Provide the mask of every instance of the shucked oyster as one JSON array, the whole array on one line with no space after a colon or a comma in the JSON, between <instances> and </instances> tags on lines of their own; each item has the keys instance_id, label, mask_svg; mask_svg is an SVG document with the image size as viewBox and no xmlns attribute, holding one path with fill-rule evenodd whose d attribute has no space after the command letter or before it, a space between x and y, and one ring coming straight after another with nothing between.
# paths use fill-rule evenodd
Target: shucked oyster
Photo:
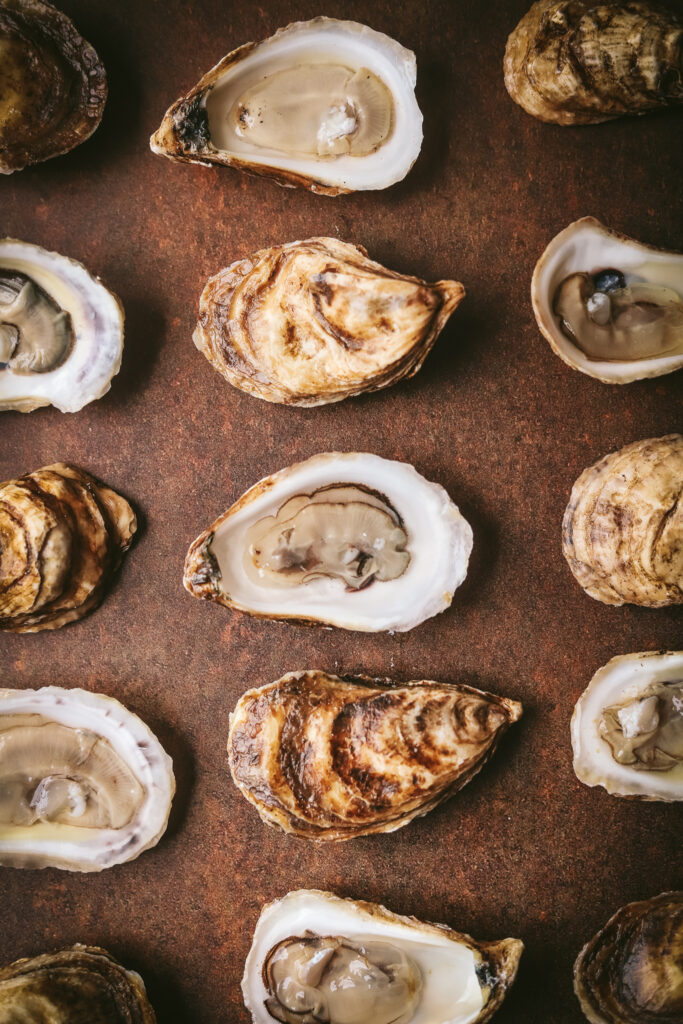
<instances>
[{"instance_id":1,"label":"shucked oyster","mask_svg":"<svg viewBox=\"0 0 683 1024\"><path fill-rule=\"evenodd\" d=\"M641 114L653 109L683 102L683 78L680 70L683 47L683 27L676 17L666 10L637 1L592 3L585 0L537 0L508 38L504 63L505 83L510 96L529 113L543 121L564 125L599 123L626 114Z\"/></svg>"},{"instance_id":2,"label":"shucked oyster","mask_svg":"<svg viewBox=\"0 0 683 1024\"><path fill-rule=\"evenodd\" d=\"M449 607L455 590L465 578L472 541L472 530L441 486L424 480L410 465L362 453L324 453L287 468L258 482L192 543L186 559L183 585L195 596L262 617L332 625L362 631L407 630Z\"/></svg>"},{"instance_id":3,"label":"shucked oyster","mask_svg":"<svg viewBox=\"0 0 683 1024\"><path fill-rule=\"evenodd\" d=\"M225 57L169 109L150 143L153 151L170 158L207 165L220 163L273 178L281 185L303 187L330 196L361 189L383 189L405 177L417 157L422 143L422 117L415 98L416 67L414 54L384 34L354 22L319 17L307 22L293 23L260 43L247 43Z\"/></svg>"},{"instance_id":4,"label":"shucked oyster","mask_svg":"<svg viewBox=\"0 0 683 1024\"><path fill-rule=\"evenodd\" d=\"M264 821L303 838L339 841L373 833L394 831L425 814L462 787L481 769L507 728L521 716L521 704L465 686L417 680L403 685L364 677L338 677L318 671L289 673L275 683L245 692L232 715L228 749L233 780L246 798L253 803Z\"/></svg>"},{"instance_id":5,"label":"shucked oyster","mask_svg":"<svg viewBox=\"0 0 683 1024\"><path fill-rule=\"evenodd\" d=\"M199 321L193 337L196 345L232 385L271 402L304 406L326 404L367 391L380 389L417 373L447 320L466 293L459 282L443 280L431 285L419 279L395 273L370 260L364 248L321 236L260 251L225 268L209 280L201 296Z\"/></svg>"},{"instance_id":6,"label":"shucked oyster","mask_svg":"<svg viewBox=\"0 0 683 1024\"><path fill-rule=\"evenodd\" d=\"M620 605L626 602L654 608L683 602L683 435L673 434L664 437L638 441L608 455L582 473L574 485L563 520L563 552L575 577L589 595L607 604Z\"/></svg>"},{"instance_id":7,"label":"shucked oyster","mask_svg":"<svg viewBox=\"0 0 683 1024\"><path fill-rule=\"evenodd\" d=\"M428 924L411 917L400 916L377 904L347 899L316 890L298 890L265 906L257 924L242 983L245 1004L255 1024L272 1024L273 1020L293 1024L483 1024L496 1012L515 977L524 945L518 939L506 939L496 942L478 942L443 925Z\"/></svg>"}]
</instances>

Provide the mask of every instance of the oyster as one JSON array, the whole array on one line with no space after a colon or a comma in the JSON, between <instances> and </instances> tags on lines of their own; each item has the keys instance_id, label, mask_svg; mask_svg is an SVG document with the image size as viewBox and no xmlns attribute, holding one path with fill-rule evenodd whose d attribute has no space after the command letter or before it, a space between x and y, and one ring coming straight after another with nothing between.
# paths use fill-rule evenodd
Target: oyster
<instances>
[{"instance_id":1,"label":"oyster","mask_svg":"<svg viewBox=\"0 0 683 1024\"><path fill-rule=\"evenodd\" d=\"M52 404L63 412L74 412L106 393L120 367L123 347L123 310L118 298L76 261L28 243L7 238L0 241L0 410L31 411L38 407Z\"/></svg>"},{"instance_id":2,"label":"oyster","mask_svg":"<svg viewBox=\"0 0 683 1024\"><path fill-rule=\"evenodd\" d=\"M510 95L526 112L543 121L563 125L595 124L626 114L641 114L654 109L683 102L683 79L681 73L683 26L671 12L633 0L595 4L586 0L537 0L508 38L504 62L505 84Z\"/></svg>"},{"instance_id":3,"label":"oyster","mask_svg":"<svg viewBox=\"0 0 683 1024\"><path fill-rule=\"evenodd\" d=\"M422 478L412 466L363 453L324 453L294 465L258 482L193 542L186 557L184 583L190 594L265 618L286 619L363 631L405 631L449 607L456 588L463 582L472 545L472 530L443 488Z\"/></svg>"},{"instance_id":4,"label":"oyster","mask_svg":"<svg viewBox=\"0 0 683 1024\"><path fill-rule=\"evenodd\" d=\"M231 718L228 748L232 778L266 823L306 839L343 840L374 833L393 831L424 815L465 785L492 755L503 732L521 716L522 705L469 687L422 680L400 685L391 681L351 676L339 677L315 670L290 673L269 685L247 691L239 701Z\"/></svg>"},{"instance_id":5,"label":"oyster","mask_svg":"<svg viewBox=\"0 0 683 1024\"><path fill-rule=\"evenodd\" d=\"M369 259L364 249L332 238L320 237L273 247L230 265L208 280L201 297L199 321L193 336L195 345L231 384L266 401L303 406L324 404L388 386L417 373L448 318L466 294L460 282L443 280L430 285L420 279L394 273Z\"/></svg>"},{"instance_id":6,"label":"oyster","mask_svg":"<svg viewBox=\"0 0 683 1024\"><path fill-rule=\"evenodd\" d=\"M618 605L626 603L655 607L683 603L683 435L673 434L664 437L638 441L608 455L582 473L575 483L563 519L563 552L576 579L590 596L607 604Z\"/></svg>"},{"instance_id":7,"label":"oyster","mask_svg":"<svg viewBox=\"0 0 683 1024\"><path fill-rule=\"evenodd\" d=\"M245 1004L255 1024L326 1022L332 1024L483 1024L496 1012L515 977L524 945L518 939L505 939L498 942L478 942L443 925L428 924L411 917L399 916L376 904L337 897L317 890L298 890L265 906L257 924L242 983Z\"/></svg>"},{"instance_id":8,"label":"oyster","mask_svg":"<svg viewBox=\"0 0 683 1024\"><path fill-rule=\"evenodd\" d=\"M270 177L282 185L304 187L316 193L332 195L363 189L383 189L404 178L419 154L422 140L422 117L415 98L416 67L414 54L387 36L355 22L318 17L310 21L292 23L261 43L247 43L226 56L191 89L171 106L149 144L154 152L169 158L207 165L222 164Z\"/></svg>"},{"instance_id":9,"label":"oyster","mask_svg":"<svg viewBox=\"0 0 683 1024\"><path fill-rule=\"evenodd\" d=\"M647 900L628 904L620 909L581 951L574 966L574 988L584 1014L591 1024L678 1024L683 1018L683 892L668 892Z\"/></svg>"},{"instance_id":10,"label":"oyster","mask_svg":"<svg viewBox=\"0 0 683 1024\"><path fill-rule=\"evenodd\" d=\"M35 632L45 629L55 629L82 618L99 605L114 574L137 529L136 515L126 500L81 469L58 463L0 485L0 629L15 632Z\"/></svg>"},{"instance_id":11,"label":"oyster","mask_svg":"<svg viewBox=\"0 0 683 1024\"><path fill-rule=\"evenodd\" d=\"M156 1024L156 1017L148 999L142 978L136 972L127 970L102 948L77 944L70 948L30 958L21 959L0 969L0 1020L5 1024L73 1024L80 1020L89 1024Z\"/></svg>"},{"instance_id":12,"label":"oyster","mask_svg":"<svg viewBox=\"0 0 683 1024\"><path fill-rule=\"evenodd\" d=\"M94 49L81 37L68 17L50 4L36 0L0 0L0 173L8 174L30 165L64 154L89 138L100 123L107 94L106 73Z\"/></svg>"}]
</instances>

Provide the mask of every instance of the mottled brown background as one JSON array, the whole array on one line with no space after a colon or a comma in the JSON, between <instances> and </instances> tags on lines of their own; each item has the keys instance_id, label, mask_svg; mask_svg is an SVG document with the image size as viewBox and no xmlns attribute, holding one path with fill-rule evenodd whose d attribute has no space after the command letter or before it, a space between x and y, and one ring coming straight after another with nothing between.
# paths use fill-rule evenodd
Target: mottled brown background
<instances>
[{"instance_id":1,"label":"mottled brown background","mask_svg":"<svg viewBox=\"0 0 683 1024\"><path fill-rule=\"evenodd\" d=\"M101 128L89 142L69 155L0 181L1 230L79 258L121 296L128 316L125 361L109 395L74 416L48 410L1 416L0 480L60 459L80 464L126 494L138 508L143 528L112 593L92 618L54 633L0 637L3 686L79 685L118 697L150 724L174 758L179 788L169 832L156 849L98 876L1 869L0 962L79 941L102 944L144 976L161 1024L246 1022L238 981L261 904L296 887L314 886L369 899L488 938L521 935L527 945L517 984L496 1019L501 1024L578 1024L583 1019L571 989L572 963L580 947L620 904L680 885L680 812L674 807L625 802L579 785L572 772L568 721L575 701L596 669L615 654L682 645L679 612L606 607L588 598L573 581L560 552L560 520L572 483L582 469L616 446L681 427L681 374L614 388L567 369L537 332L528 296L532 267L548 240L571 220L588 213L651 244L681 248L680 111L574 130L546 126L528 117L506 96L500 67L506 38L528 2L288 2L239 5L218 0L62 0L63 7L101 54L110 76L110 97ZM190 598L180 585L184 555L191 540L258 478L324 449L365 450L414 463L421 473L445 486L474 526L475 547L469 576L448 612L405 635L373 636L260 622ZM241 692L303 666L469 682L524 701L526 713L481 775L451 802L397 834L321 848L282 836L264 826L230 782L224 750L230 712ZM227 51L293 20L323 14L360 19L415 49L426 142L408 179L388 191L328 199L231 172L174 164L152 155L146 144L168 104ZM469 292L416 380L367 397L308 412L268 405L230 388L190 342L199 294L208 274L260 247L326 232L365 245L372 256L403 272L461 279Z\"/></svg>"}]
</instances>

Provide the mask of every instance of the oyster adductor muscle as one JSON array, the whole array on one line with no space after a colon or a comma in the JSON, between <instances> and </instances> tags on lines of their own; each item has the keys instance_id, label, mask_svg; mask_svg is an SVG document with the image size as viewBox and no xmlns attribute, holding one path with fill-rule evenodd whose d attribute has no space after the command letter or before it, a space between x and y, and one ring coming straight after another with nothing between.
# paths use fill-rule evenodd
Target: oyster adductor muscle
<instances>
[{"instance_id":1,"label":"oyster adductor muscle","mask_svg":"<svg viewBox=\"0 0 683 1024\"><path fill-rule=\"evenodd\" d=\"M460 282L443 280L433 284L391 271L369 259L363 248L329 237L317 237L262 250L227 267L209 280L200 299L199 321L193 336L196 346L231 384L257 397L276 403L306 406L338 401L362 392L380 389L417 373L445 323L466 293Z\"/></svg>"}]
</instances>

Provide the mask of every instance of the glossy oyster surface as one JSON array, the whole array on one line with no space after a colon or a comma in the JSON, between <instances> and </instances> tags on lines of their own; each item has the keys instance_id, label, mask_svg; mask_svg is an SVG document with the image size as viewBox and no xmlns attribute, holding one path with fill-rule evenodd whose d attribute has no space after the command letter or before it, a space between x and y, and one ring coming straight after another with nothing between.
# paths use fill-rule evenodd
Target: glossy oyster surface
<instances>
[{"instance_id":1,"label":"glossy oyster surface","mask_svg":"<svg viewBox=\"0 0 683 1024\"><path fill-rule=\"evenodd\" d=\"M0 485L0 629L12 632L36 632L46 629L55 629L82 618L99 605L137 529L136 515L126 500L83 470L63 463L57 463Z\"/></svg>"},{"instance_id":2,"label":"glossy oyster surface","mask_svg":"<svg viewBox=\"0 0 683 1024\"><path fill-rule=\"evenodd\" d=\"M432 284L391 271L369 259L363 248L328 237L319 237L262 250L227 267L209 279L200 299L199 321L193 336L195 345L231 384L266 401L304 406L325 404L391 385L418 372L446 322L466 293L460 282L444 280Z\"/></svg>"},{"instance_id":3,"label":"glossy oyster surface","mask_svg":"<svg viewBox=\"0 0 683 1024\"><path fill-rule=\"evenodd\" d=\"M498 942L479 942L450 928L396 915L380 905L338 897L318 890L298 890L265 906L257 924L242 983L244 1000L255 1024L272 1024L273 1019L282 1022L354 1024L482 1024L494 1014L514 980L523 948L521 940L507 938Z\"/></svg>"},{"instance_id":4,"label":"glossy oyster surface","mask_svg":"<svg viewBox=\"0 0 683 1024\"><path fill-rule=\"evenodd\" d=\"M191 594L253 615L365 631L405 631L447 608L465 576L472 543L472 529L442 487L423 479L412 466L365 453L324 453L289 467L258 482L192 543L186 559L184 585Z\"/></svg>"},{"instance_id":5,"label":"glossy oyster surface","mask_svg":"<svg viewBox=\"0 0 683 1024\"><path fill-rule=\"evenodd\" d=\"M633 1L593 3L582 0L537 0L508 38L504 62L505 84L510 95L526 112L543 121L563 125L595 124L627 114L641 114L661 107L683 103L683 77L681 71L683 48L683 26L674 14L658 6Z\"/></svg>"},{"instance_id":6,"label":"glossy oyster surface","mask_svg":"<svg viewBox=\"0 0 683 1024\"><path fill-rule=\"evenodd\" d=\"M683 435L674 434L635 442L608 455L582 473L575 483L563 519L563 553L575 578L591 597L611 605L630 603L647 607L658 607L683 603Z\"/></svg>"},{"instance_id":7,"label":"glossy oyster surface","mask_svg":"<svg viewBox=\"0 0 683 1024\"><path fill-rule=\"evenodd\" d=\"M148 1000L143 980L137 972L126 969L103 948L79 944L56 952L18 960L0 969L0 1020L7 1024L73 1024L80 1020L89 1024L156 1024L156 1016Z\"/></svg>"},{"instance_id":8,"label":"glossy oyster surface","mask_svg":"<svg viewBox=\"0 0 683 1024\"><path fill-rule=\"evenodd\" d=\"M651 899L628 904L620 909L581 951L574 966L574 988L584 1014L591 1024L678 1024L683 1016L683 892L667 892Z\"/></svg>"},{"instance_id":9,"label":"glossy oyster surface","mask_svg":"<svg viewBox=\"0 0 683 1024\"><path fill-rule=\"evenodd\" d=\"M356 22L319 17L310 21L293 23L262 42L245 44L225 57L169 109L150 143L153 152L178 160L209 165L222 164L270 177L282 185L303 187L320 194L335 195L356 190L385 188L405 177L419 153L422 140L422 117L415 98L416 65L414 54L389 37Z\"/></svg>"},{"instance_id":10,"label":"glossy oyster surface","mask_svg":"<svg viewBox=\"0 0 683 1024\"><path fill-rule=\"evenodd\" d=\"M683 367L683 254L648 246L608 228L592 217L585 217L569 225L551 241L536 265L531 288L533 308L539 328L557 355L573 368L606 383L628 383L634 380L666 374Z\"/></svg>"},{"instance_id":11,"label":"glossy oyster surface","mask_svg":"<svg viewBox=\"0 0 683 1024\"><path fill-rule=\"evenodd\" d=\"M35 0L0 0L0 173L8 174L67 152L91 136L100 123L107 95L106 73L94 49L82 38L69 18L50 4Z\"/></svg>"}]
</instances>

